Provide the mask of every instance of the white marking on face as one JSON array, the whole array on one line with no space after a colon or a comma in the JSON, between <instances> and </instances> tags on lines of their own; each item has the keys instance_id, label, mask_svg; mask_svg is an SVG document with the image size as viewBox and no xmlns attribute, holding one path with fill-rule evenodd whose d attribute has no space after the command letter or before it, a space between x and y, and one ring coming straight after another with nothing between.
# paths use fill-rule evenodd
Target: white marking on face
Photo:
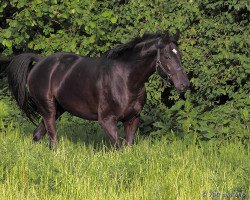
<instances>
[{"instance_id":1,"label":"white marking on face","mask_svg":"<svg viewBox=\"0 0 250 200\"><path fill-rule=\"evenodd\" d=\"M176 49L172 49L172 53L173 51L176 55L177 54L177 50Z\"/></svg>"}]
</instances>

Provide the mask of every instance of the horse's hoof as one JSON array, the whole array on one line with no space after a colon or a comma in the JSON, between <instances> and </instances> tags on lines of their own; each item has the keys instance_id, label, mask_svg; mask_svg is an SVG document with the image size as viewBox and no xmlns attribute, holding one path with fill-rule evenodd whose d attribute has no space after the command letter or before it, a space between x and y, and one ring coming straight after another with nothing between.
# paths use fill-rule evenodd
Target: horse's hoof
<instances>
[{"instance_id":1,"label":"horse's hoof","mask_svg":"<svg viewBox=\"0 0 250 200\"><path fill-rule=\"evenodd\" d=\"M56 150L57 148L57 142L55 141L50 141L49 148L52 150Z\"/></svg>"},{"instance_id":2,"label":"horse's hoof","mask_svg":"<svg viewBox=\"0 0 250 200\"><path fill-rule=\"evenodd\" d=\"M41 137L40 137L36 135L33 136L33 141L36 142L40 141Z\"/></svg>"}]
</instances>

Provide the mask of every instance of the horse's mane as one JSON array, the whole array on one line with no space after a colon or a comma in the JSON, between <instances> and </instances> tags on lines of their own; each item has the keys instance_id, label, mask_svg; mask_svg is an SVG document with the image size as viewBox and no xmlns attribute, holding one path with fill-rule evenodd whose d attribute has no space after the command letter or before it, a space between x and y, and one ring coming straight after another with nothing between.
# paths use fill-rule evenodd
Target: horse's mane
<instances>
[{"instance_id":1,"label":"horse's mane","mask_svg":"<svg viewBox=\"0 0 250 200\"><path fill-rule=\"evenodd\" d=\"M132 50L137 44L159 38L164 38L164 40L166 40L176 42L175 40L170 34L166 33L146 33L141 37L137 37L133 39L127 43L118 45L112 49L111 49L104 53L104 56L107 58L116 58L125 52L125 51Z\"/></svg>"}]
</instances>

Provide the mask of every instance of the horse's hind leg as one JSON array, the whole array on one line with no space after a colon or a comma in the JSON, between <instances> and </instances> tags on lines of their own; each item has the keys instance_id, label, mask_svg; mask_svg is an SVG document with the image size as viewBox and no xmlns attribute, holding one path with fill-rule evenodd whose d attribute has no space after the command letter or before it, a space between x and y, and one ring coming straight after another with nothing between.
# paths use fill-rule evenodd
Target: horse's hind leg
<instances>
[{"instance_id":1,"label":"horse's hind leg","mask_svg":"<svg viewBox=\"0 0 250 200\"><path fill-rule=\"evenodd\" d=\"M35 129L33 137L33 141L37 141L36 142L41 140L46 134L47 133L46 128L44 124L44 121L42 120L36 129ZM57 107L56 118L56 120L64 113L63 109L61 107Z\"/></svg>"},{"instance_id":2,"label":"horse's hind leg","mask_svg":"<svg viewBox=\"0 0 250 200\"><path fill-rule=\"evenodd\" d=\"M38 141L42 139L43 137L44 135L45 137L46 132L47 132L43 121L42 120L36 129L35 129L33 137L33 141Z\"/></svg>"},{"instance_id":3,"label":"horse's hind leg","mask_svg":"<svg viewBox=\"0 0 250 200\"><path fill-rule=\"evenodd\" d=\"M39 106L38 106L41 117L42 115L44 125L49 137L50 143L50 147L55 147L57 143L56 130L56 107L55 100L53 99L46 99L38 102Z\"/></svg>"},{"instance_id":4,"label":"horse's hind leg","mask_svg":"<svg viewBox=\"0 0 250 200\"><path fill-rule=\"evenodd\" d=\"M56 129L56 122L55 115L52 113L47 114L49 115L44 116L44 122L49 138L50 144L50 148L52 148L56 147L57 142Z\"/></svg>"}]
</instances>

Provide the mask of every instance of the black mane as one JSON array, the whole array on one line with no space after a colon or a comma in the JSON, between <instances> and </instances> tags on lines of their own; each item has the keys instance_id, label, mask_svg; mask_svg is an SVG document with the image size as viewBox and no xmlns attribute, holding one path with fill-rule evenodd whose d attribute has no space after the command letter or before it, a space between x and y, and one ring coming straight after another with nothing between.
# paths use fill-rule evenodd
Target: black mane
<instances>
[{"instance_id":1,"label":"black mane","mask_svg":"<svg viewBox=\"0 0 250 200\"><path fill-rule=\"evenodd\" d=\"M158 39L156 38L161 38L165 40L177 43L177 42L170 34L166 33L146 33L141 37L137 37L131 40L130 42L123 44L118 45L112 49L111 49L104 53L104 56L107 58L116 58L125 52L125 51L132 50L137 44L148 41L149 40Z\"/></svg>"}]
</instances>

